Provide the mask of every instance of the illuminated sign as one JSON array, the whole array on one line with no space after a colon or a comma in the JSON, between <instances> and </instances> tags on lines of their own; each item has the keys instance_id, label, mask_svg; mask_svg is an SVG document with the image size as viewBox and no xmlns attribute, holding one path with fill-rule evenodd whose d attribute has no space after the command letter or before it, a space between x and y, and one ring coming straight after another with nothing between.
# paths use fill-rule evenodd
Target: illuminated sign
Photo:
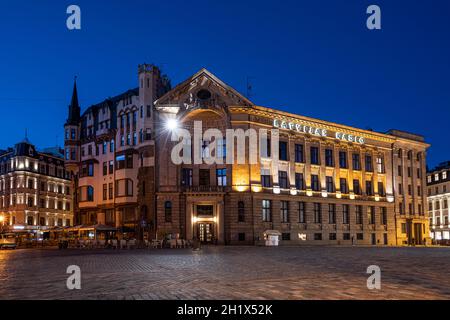
<instances>
[{"instance_id":1,"label":"illuminated sign","mask_svg":"<svg viewBox=\"0 0 450 320\"><path fill-rule=\"evenodd\" d=\"M273 119L273 125L274 127L283 129L292 130L303 133L305 133L321 137L327 137L329 132L325 129L304 125L297 123L289 122L285 121L281 121L277 119ZM352 142L362 144L366 143L364 137L354 135L340 132L335 132L335 138L343 141Z\"/></svg>"}]
</instances>

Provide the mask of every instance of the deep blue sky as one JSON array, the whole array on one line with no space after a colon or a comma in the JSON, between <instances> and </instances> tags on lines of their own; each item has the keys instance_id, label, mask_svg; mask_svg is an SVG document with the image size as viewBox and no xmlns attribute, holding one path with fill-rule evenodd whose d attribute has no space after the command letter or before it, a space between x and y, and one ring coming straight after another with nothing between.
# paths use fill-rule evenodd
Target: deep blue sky
<instances>
[{"instance_id":1,"label":"deep blue sky","mask_svg":"<svg viewBox=\"0 0 450 320\"><path fill-rule=\"evenodd\" d=\"M0 149L10 146L22 139L27 127L30 140L39 147L61 144L74 75L78 76L79 95L83 109L108 97L137 86L137 64L144 62L158 64L176 85L204 66L245 95L247 77L251 78L253 89L251 99L257 104L345 124L382 131L394 128L423 134L432 145L428 160L430 167L450 158L448 125L450 120L450 0L419 1L405 0L374 1L352 0L278 1L214 0L180 1L42 0L0 1ZM69 31L66 27L66 7L71 4L80 5L82 12L82 31ZM369 31L366 27L366 7L377 3L382 9L382 31Z\"/></svg>"}]
</instances>

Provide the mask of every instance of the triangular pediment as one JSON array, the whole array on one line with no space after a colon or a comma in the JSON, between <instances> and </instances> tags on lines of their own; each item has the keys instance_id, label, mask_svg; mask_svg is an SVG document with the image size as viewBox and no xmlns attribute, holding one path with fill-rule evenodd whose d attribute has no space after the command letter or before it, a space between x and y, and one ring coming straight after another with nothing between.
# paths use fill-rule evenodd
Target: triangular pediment
<instances>
[{"instance_id":1,"label":"triangular pediment","mask_svg":"<svg viewBox=\"0 0 450 320\"><path fill-rule=\"evenodd\" d=\"M202 69L188 79L178 85L164 95L155 102L156 108L175 107L179 107L181 110L185 110L209 107L214 108L225 108L228 106L253 106L254 104L234 89L222 81L206 69Z\"/></svg>"}]
</instances>

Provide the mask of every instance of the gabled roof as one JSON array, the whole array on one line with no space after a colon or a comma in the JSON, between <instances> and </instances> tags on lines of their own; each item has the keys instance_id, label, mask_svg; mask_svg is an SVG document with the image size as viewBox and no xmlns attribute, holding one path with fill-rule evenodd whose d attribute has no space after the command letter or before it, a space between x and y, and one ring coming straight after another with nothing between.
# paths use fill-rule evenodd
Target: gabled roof
<instances>
[{"instance_id":1,"label":"gabled roof","mask_svg":"<svg viewBox=\"0 0 450 320\"><path fill-rule=\"evenodd\" d=\"M176 86L154 102L155 106L156 105L167 99L171 96L178 91L182 91L186 87L190 85L195 80L204 76L210 79L221 87L225 90L232 93L235 96L241 101L242 101L241 105L253 106L255 104L252 102L236 90L222 81L207 69L203 68L187 79Z\"/></svg>"}]
</instances>

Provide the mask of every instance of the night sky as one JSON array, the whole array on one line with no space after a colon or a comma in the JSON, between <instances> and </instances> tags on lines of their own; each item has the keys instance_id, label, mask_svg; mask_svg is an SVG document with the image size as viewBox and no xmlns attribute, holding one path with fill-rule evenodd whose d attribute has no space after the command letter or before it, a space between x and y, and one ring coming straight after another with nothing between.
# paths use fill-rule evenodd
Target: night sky
<instances>
[{"instance_id":1,"label":"night sky","mask_svg":"<svg viewBox=\"0 0 450 320\"><path fill-rule=\"evenodd\" d=\"M450 158L448 125L450 120L450 0L418 1L363 1L359 0L271 1L220 0L182 1L124 1L96 0L82 1L23 0L0 2L0 150L23 139L27 127L29 140L40 148L63 143L63 125L67 116L74 76L78 76L79 97L83 110L93 104L137 86L137 65L144 62L157 64L171 78L173 86L204 67L242 93L247 94L246 84L249 77L253 88L250 98L254 103L303 115L382 132L394 128L424 135L432 147L429 151L428 163L431 167ZM66 27L66 7L71 4L80 5L82 13L82 31L69 31ZM382 31L369 31L366 27L366 7L371 4L380 5L382 13Z\"/></svg>"}]
</instances>

